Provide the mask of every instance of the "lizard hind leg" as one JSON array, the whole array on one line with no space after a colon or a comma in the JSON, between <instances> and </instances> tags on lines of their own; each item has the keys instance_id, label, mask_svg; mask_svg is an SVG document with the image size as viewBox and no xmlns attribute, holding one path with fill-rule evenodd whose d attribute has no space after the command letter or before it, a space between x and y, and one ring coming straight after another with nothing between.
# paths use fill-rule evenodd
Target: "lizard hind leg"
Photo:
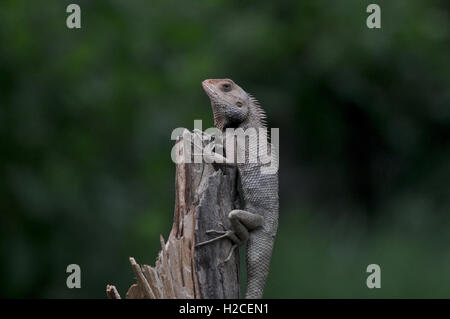
<instances>
[{"instance_id":1,"label":"lizard hind leg","mask_svg":"<svg viewBox=\"0 0 450 319\"><path fill-rule=\"evenodd\" d=\"M209 240L204 241L195 245L197 247L205 245L224 238L228 238L234 243L227 257L224 261L225 262L229 261L235 249L247 241L249 237L249 232L256 228L262 226L263 221L263 217L257 214L251 213L247 211L241 210L233 210L228 214L231 224L231 230L226 230L224 226L220 224L224 230L207 230L206 233L209 234L218 234L219 236Z\"/></svg>"},{"instance_id":2,"label":"lizard hind leg","mask_svg":"<svg viewBox=\"0 0 450 319\"><path fill-rule=\"evenodd\" d=\"M248 240L248 231L251 231L262 226L264 220L263 216L243 210L236 209L229 213L229 218L231 222L233 230L237 231L238 237L242 233L241 239L243 237ZM245 227L245 232L244 230Z\"/></svg>"},{"instance_id":3,"label":"lizard hind leg","mask_svg":"<svg viewBox=\"0 0 450 319\"><path fill-rule=\"evenodd\" d=\"M243 210L234 210L229 213L229 218L231 223L231 227L236 235L240 238L240 243L235 243L232 247L227 257L224 261L225 262L229 261L235 249L240 245L246 242L249 238L249 232L253 230L262 226L263 222L263 217L257 214L251 213L247 211Z\"/></svg>"}]
</instances>

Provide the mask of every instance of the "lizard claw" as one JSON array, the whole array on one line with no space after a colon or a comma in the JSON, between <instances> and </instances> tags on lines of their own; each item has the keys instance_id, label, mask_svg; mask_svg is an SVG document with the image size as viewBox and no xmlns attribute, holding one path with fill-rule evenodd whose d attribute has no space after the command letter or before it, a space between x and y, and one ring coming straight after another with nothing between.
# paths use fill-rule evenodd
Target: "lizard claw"
<instances>
[{"instance_id":1,"label":"lizard claw","mask_svg":"<svg viewBox=\"0 0 450 319\"><path fill-rule=\"evenodd\" d=\"M193 134L199 136L199 137L202 141L211 140L212 136L212 135L206 133L196 128L192 130Z\"/></svg>"},{"instance_id":2,"label":"lizard claw","mask_svg":"<svg viewBox=\"0 0 450 319\"><path fill-rule=\"evenodd\" d=\"M210 229L212 230L208 230L207 229L206 234L216 233L214 234L225 234L226 232L227 231L216 230Z\"/></svg>"},{"instance_id":3,"label":"lizard claw","mask_svg":"<svg viewBox=\"0 0 450 319\"><path fill-rule=\"evenodd\" d=\"M204 146L203 144L206 140L207 141L211 140L212 136L212 135L207 134L196 128L194 128L191 134L195 138L193 138L192 142L194 146L194 150L198 150L201 152L195 155L205 155L203 154L204 150ZM198 143L195 142L200 142L200 144Z\"/></svg>"},{"instance_id":4,"label":"lizard claw","mask_svg":"<svg viewBox=\"0 0 450 319\"><path fill-rule=\"evenodd\" d=\"M236 242L233 240L237 239L237 238L233 231L229 230L225 231L209 230L205 232L208 233L218 233L223 234L219 236L210 240L205 241L195 245L195 247L197 247L205 245L226 237L230 238L233 242ZM234 243L232 246L227 256L222 262L223 263L227 263L231 258L235 249L239 246L239 243Z\"/></svg>"},{"instance_id":5,"label":"lizard claw","mask_svg":"<svg viewBox=\"0 0 450 319\"><path fill-rule=\"evenodd\" d=\"M234 250L238 247L238 244L234 244L231 248L229 253L225 260L222 262L226 263L230 260L232 255L233 255Z\"/></svg>"},{"instance_id":6,"label":"lizard claw","mask_svg":"<svg viewBox=\"0 0 450 319\"><path fill-rule=\"evenodd\" d=\"M223 238L229 238L234 244L238 244L241 242L233 230L226 230L224 226L220 225L225 229L223 230L216 230L212 229L205 232L208 234L218 234L220 235L212 239L204 241L195 245L195 247L202 246Z\"/></svg>"}]
</instances>

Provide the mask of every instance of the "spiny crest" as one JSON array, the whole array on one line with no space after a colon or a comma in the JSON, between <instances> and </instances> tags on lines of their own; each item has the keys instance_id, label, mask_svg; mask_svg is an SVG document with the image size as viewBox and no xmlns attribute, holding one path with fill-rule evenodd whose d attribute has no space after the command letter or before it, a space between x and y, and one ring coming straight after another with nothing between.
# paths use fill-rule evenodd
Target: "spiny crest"
<instances>
[{"instance_id":1,"label":"spiny crest","mask_svg":"<svg viewBox=\"0 0 450 319\"><path fill-rule=\"evenodd\" d=\"M254 109L259 120L262 126L265 127L267 126L267 122L266 121L267 117L266 113L262 108L258 100L251 95L252 94L247 93L250 101L254 107Z\"/></svg>"}]
</instances>

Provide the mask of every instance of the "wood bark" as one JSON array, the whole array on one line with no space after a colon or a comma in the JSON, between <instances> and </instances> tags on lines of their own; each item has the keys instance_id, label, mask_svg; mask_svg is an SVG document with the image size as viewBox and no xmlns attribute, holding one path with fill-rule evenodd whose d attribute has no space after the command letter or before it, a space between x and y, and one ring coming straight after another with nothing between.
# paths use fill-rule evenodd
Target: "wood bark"
<instances>
[{"instance_id":1,"label":"wood bark","mask_svg":"<svg viewBox=\"0 0 450 319\"><path fill-rule=\"evenodd\" d=\"M237 207L236 170L228 167L219 167L202 162L199 156L186 155L186 150L191 147L190 142L184 142L180 138L175 146L177 162L184 158L197 159L195 163L186 163L176 164L175 193L175 207L173 221L173 225L167 240L160 236L161 250L158 255L155 266L137 264L134 258L130 257L130 262L136 278L136 283L131 286L126 294L126 298L134 299L139 298L164 299L171 298L240 298L239 273L239 254L237 248L228 262L224 262L232 246L231 241L227 239L223 239L195 248L195 244L213 238L218 235L205 234L208 229L222 230L221 223L229 230L230 226L228 215L231 210ZM121 298L115 286L108 285L106 289L108 298L113 299Z\"/></svg>"}]
</instances>

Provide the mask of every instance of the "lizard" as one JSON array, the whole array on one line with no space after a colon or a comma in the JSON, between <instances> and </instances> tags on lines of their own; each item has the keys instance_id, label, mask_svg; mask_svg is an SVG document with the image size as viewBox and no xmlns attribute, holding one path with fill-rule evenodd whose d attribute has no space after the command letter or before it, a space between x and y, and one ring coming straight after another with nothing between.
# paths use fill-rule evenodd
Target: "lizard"
<instances>
[{"instance_id":1,"label":"lizard","mask_svg":"<svg viewBox=\"0 0 450 319\"><path fill-rule=\"evenodd\" d=\"M225 238L231 239L233 245L229 254L225 261L229 260L235 248L247 243L246 252L247 282L246 299L257 299L262 298L264 287L269 271L271 257L278 226L278 212L279 208L278 187L278 165L275 171L265 173L261 170L266 164L258 162L249 162L249 153L257 151L257 146L249 143L245 151L246 156L245 161L238 161L234 154L230 157L227 153L228 143L224 156L217 153L212 153L211 160L220 164L232 165L237 168L239 178L238 191L243 207L231 211L228 215L232 229L227 229L221 224L223 230L208 230L207 234L218 234L219 236L195 245L198 247ZM266 133L265 113L255 98L229 79L209 79L202 82L203 88L210 100L213 112L215 127L223 133L229 128L242 129L262 129L263 135L259 135L260 143L265 142L270 153L275 153L274 147L268 141ZM243 144L236 147L246 147L245 139Z\"/></svg>"}]
</instances>

